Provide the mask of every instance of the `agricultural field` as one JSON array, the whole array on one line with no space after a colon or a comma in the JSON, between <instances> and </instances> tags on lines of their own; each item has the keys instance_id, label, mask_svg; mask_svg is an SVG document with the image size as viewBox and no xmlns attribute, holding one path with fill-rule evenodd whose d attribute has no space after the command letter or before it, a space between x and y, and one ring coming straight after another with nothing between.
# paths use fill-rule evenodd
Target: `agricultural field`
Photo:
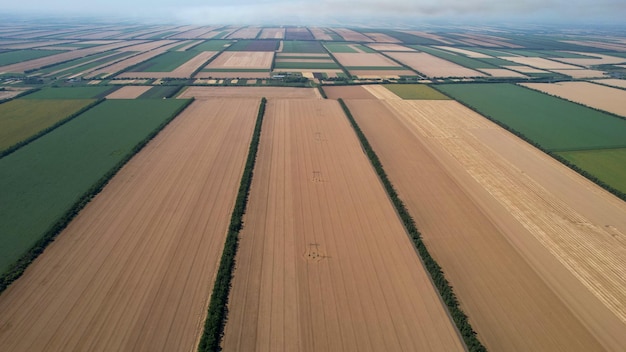
<instances>
[{"instance_id":1,"label":"agricultural field","mask_svg":"<svg viewBox=\"0 0 626 352\"><path fill-rule=\"evenodd\" d=\"M90 86L88 87L47 87L33 93L24 96L20 99L25 99L30 100L39 99L96 99L104 97L117 88L118 87L102 86Z\"/></svg>"},{"instance_id":2,"label":"agricultural field","mask_svg":"<svg viewBox=\"0 0 626 352\"><path fill-rule=\"evenodd\" d=\"M526 88L509 84L465 84L459 85L443 84L435 87L443 93L464 103L481 113L506 125L548 150L557 151L622 147L626 147L626 121L613 116Z\"/></svg>"},{"instance_id":3,"label":"agricultural field","mask_svg":"<svg viewBox=\"0 0 626 352\"><path fill-rule=\"evenodd\" d=\"M426 85L416 84L387 84L383 86L404 100L446 100L451 99L438 91Z\"/></svg>"},{"instance_id":4,"label":"agricultural field","mask_svg":"<svg viewBox=\"0 0 626 352\"><path fill-rule=\"evenodd\" d=\"M205 67L204 70L219 69L219 70L254 69L270 69L274 56L274 52L264 51L253 51L249 52L241 51L224 51Z\"/></svg>"},{"instance_id":5,"label":"agricultural field","mask_svg":"<svg viewBox=\"0 0 626 352\"><path fill-rule=\"evenodd\" d=\"M21 98L0 104L0 152L20 142L25 140L43 130L68 117L96 100L86 99L59 100L37 99L27 99Z\"/></svg>"},{"instance_id":6,"label":"agricultural field","mask_svg":"<svg viewBox=\"0 0 626 352\"><path fill-rule=\"evenodd\" d=\"M0 52L0 66L9 65L25 61L49 56L61 53L64 51L56 50L38 50L32 49L30 50L18 50L14 51Z\"/></svg>"},{"instance_id":7,"label":"agricultural field","mask_svg":"<svg viewBox=\"0 0 626 352\"><path fill-rule=\"evenodd\" d=\"M184 52L174 51L170 51L131 69L132 71L125 72L116 76L120 78L189 78L209 60L217 54L217 52L201 51L203 52L189 51Z\"/></svg>"},{"instance_id":8,"label":"agricultural field","mask_svg":"<svg viewBox=\"0 0 626 352\"><path fill-rule=\"evenodd\" d=\"M258 158L240 243L223 345L225 350L337 350L353 348L360 350L419 350L424 349L462 351L463 347L459 337L371 166L337 102L318 100L270 100L267 107Z\"/></svg>"},{"instance_id":9,"label":"agricultural field","mask_svg":"<svg viewBox=\"0 0 626 352\"><path fill-rule=\"evenodd\" d=\"M626 230L626 206L605 192L596 192L587 180L461 105L453 101L351 100L348 105L378 154L390 178L420 228L425 242L443 268L481 340L489 350L618 350L623 345L625 317L622 302L625 282L613 268L623 268L626 264L620 253L625 245L609 233ZM585 246L572 246L568 244L585 242ZM606 223L616 224L611 229Z\"/></svg>"},{"instance_id":10,"label":"agricultural field","mask_svg":"<svg viewBox=\"0 0 626 352\"><path fill-rule=\"evenodd\" d=\"M310 31L305 27L286 27L285 38L285 40L315 40L315 39Z\"/></svg>"},{"instance_id":11,"label":"agricultural field","mask_svg":"<svg viewBox=\"0 0 626 352\"><path fill-rule=\"evenodd\" d=\"M98 105L56 129L0 160L0 183L3 189L3 201L0 205L0 221L4 226L0 237L0 270L3 272L41 238L89 188L93 185L126 155L131 152L132 148L186 103L184 100L110 100Z\"/></svg>"},{"instance_id":12,"label":"agricultural field","mask_svg":"<svg viewBox=\"0 0 626 352\"><path fill-rule=\"evenodd\" d=\"M590 107L609 112L626 118L626 91L624 90L613 88L587 82L563 82L559 83L526 83L521 85L536 90Z\"/></svg>"},{"instance_id":13,"label":"agricultural field","mask_svg":"<svg viewBox=\"0 0 626 352\"><path fill-rule=\"evenodd\" d=\"M227 48L228 51L255 52L253 51L266 52L271 52L275 51L279 48L280 42L279 40L238 40Z\"/></svg>"},{"instance_id":14,"label":"agricultural field","mask_svg":"<svg viewBox=\"0 0 626 352\"><path fill-rule=\"evenodd\" d=\"M23 277L0 296L0 327L0 346L10 351L31 350L62 351L85 349L163 351L195 350L203 327L207 307L245 159L260 99L215 99L211 101L194 102L121 170L64 231ZM183 102L174 100L155 100L148 102L164 111L165 106ZM113 120L155 120L148 113L136 119L127 115L119 119L114 114L108 117ZM139 104L135 101L126 102L126 108ZM32 284L38 285L35 293L31 291Z\"/></svg>"},{"instance_id":15,"label":"agricultural field","mask_svg":"<svg viewBox=\"0 0 626 352\"><path fill-rule=\"evenodd\" d=\"M291 41L284 40L282 48L282 53L301 53L305 54L312 53L326 53L325 49L319 42L315 41L307 41L289 40Z\"/></svg>"},{"instance_id":16,"label":"agricultural field","mask_svg":"<svg viewBox=\"0 0 626 352\"><path fill-rule=\"evenodd\" d=\"M134 99L140 96L145 93L154 87L148 86L124 86L106 96L107 99Z\"/></svg>"},{"instance_id":17,"label":"agricultural field","mask_svg":"<svg viewBox=\"0 0 626 352\"><path fill-rule=\"evenodd\" d=\"M424 52L415 53L411 52L386 52L385 54L402 63L410 67L416 71L429 77L483 77L485 74L456 64Z\"/></svg>"},{"instance_id":18,"label":"agricultural field","mask_svg":"<svg viewBox=\"0 0 626 352\"><path fill-rule=\"evenodd\" d=\"M619 148L617 149L608 149L592 150L574 151L560 152L558 154L570 162L580 167L607 184L612 186L622 192L626 193L626 148Z\"/></svg>"}]
</instances>

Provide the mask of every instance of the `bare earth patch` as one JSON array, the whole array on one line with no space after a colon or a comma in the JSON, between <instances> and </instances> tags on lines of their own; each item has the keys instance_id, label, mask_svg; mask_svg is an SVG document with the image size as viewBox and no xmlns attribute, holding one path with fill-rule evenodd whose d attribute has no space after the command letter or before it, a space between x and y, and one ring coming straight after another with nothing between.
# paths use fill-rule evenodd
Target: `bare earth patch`
<instances>
[{"instance_id":1,"label":"bare earth patch","mask_svg":"<svg viewBox=\"0 0 626 352\"><path fill-rule=\"evenodd\" d=\"M239 68L262 69L270 69L273 60L274 52L258 52L260 51L251 52L237 51L239 52L229 51L223 52L208 65L207 68L232 68L234 69Z\"/></svg>"},{"instance_id":2,"label":"bare earth patch","mask_svg":"<svg viewBox=\"0 0 626 352\"><path fill-rule=\"evenodd\" d=\"M144 93L148 90L152 88L152 86L125 86L118 89L105 97L108 99L134 99L138 97Z\"/></svg>"},{"instance_id":3,"label":"bare earth patch","mask_svg":"<svg viewBox=\"0 0 626 352\"><path fill-rule=\"evenodd\" d=\"M485 77L483 73L470 69L464 67L448 61L423 52L416 53L400 52L386 52L386 54L390 56L417 71L431 77Z\"/></svg>"}]
</instances>

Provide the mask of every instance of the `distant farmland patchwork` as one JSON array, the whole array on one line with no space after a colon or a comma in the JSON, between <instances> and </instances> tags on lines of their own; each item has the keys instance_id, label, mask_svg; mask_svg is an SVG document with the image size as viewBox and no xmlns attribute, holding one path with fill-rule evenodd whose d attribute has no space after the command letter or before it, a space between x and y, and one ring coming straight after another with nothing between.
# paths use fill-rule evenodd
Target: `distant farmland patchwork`
<instances>
[{"instance_id":1,"label":"distant farmland patchwork","mask_svg":"<svg viewBox=\"0 0 626 352\"><path fill-rule=\"evenodd\" d=\"M216 25L169 25L125 23L35 23L8 18L0 24L0 351L216 351L342 351L622 351L626 343L626 109L626 39L620 32L597 28L574 31L539 27L516 29L489 26L401 28Z\"/></svg>"}]
</instances>

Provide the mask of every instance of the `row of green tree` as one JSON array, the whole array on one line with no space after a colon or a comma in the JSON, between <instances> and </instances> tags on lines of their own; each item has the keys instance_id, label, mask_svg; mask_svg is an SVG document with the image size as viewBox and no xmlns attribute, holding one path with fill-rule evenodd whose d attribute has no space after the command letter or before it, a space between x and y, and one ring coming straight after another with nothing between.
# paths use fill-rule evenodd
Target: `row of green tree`
<instances>
[{"instance_id":1,"label":"row of green tree","mask_svg":"<svg viewBox=\"0 0 626 352\"><path fill-rule=\"evenodd\" d=\"M33 262L56 237L71 221L106 185L121 168L151 140L180 113L194 101L190 99L178 109L167 119L158 126L141 141L134 146L121 160L95 183L81 196L76 201L43 235L35 244L0 276L0 293L2 293L10 284L21 276L31 262Z\"/></svg>"},{"instance_id":2,"label":"row of green tree","mask_svg":"<svg viewBox=\"0 0 626 352\"><path fill-rule=\"evenodd\" d=\"M235 264L235 258L238 247L239 233L243 226L243 218L246 209L260 138L262 124L267 100L262 98L245 166L241 180L230 222L219 267L210 301L204 329L198 348L199 352L212 351L219 351L228 311L228 301Z\"/></svg>"},{"instance_id":3,"label":"row of green tree","mask_svg":"<svg viewBox=\"0 0 626 352\"><path fill-rule=\"evenodd\" d=\"M406 208L386 174L379 159L352 115L349 109L342 99L337 99L349 120L357 135L365 152L383 184L385 189L420 255L433 281L448 309L469 351L486 351L486 349L478 339L475 332L471 326L466 315L462 310L460 306L457 298L451 286L445 276L441 268L435 260L430 254L422 240L421 235L416 226L414 220Z\"/></svg>"}]
</instances>

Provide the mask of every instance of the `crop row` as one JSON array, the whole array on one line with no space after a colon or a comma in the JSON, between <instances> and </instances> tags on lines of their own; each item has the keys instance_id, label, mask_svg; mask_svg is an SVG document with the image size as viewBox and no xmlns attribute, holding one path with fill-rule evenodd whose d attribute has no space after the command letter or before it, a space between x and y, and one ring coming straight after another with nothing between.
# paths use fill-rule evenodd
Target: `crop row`
<instances>
[{"instance_id":1,"label":"crop row","mask_svg":"<svg viewBox=\"0 0 626 352\"><path fill-rule=\"evenodd\" d=\"M439 293L447 307L469 351L486 351L486 349L478 339L475 332L471 326L466 315L462 310L452 288L439 265L428 251L415 224L414 220L404 205L387 176L379 159L345 103L342 99L337 99L340 104L357 135L365 152L376 172L393 204L424 263Z\"/></svg>"},{"instance_id":2,"label":"crop row","mask_svg":"<svg viewBox=\"0 0 626 352\"><path fill-rule=\"evenodd\" d=\"M243 226L243 217L245 213L254 170L264 114L267 100L263 98L260 105L255 126L239 188L224 246L210 301L204 329L198 348L199 352L220 350L220 342L223 335L227 314L227 307L235 263L235 258L238 247L239 233Z\"/></svg>"}]
</instances>

